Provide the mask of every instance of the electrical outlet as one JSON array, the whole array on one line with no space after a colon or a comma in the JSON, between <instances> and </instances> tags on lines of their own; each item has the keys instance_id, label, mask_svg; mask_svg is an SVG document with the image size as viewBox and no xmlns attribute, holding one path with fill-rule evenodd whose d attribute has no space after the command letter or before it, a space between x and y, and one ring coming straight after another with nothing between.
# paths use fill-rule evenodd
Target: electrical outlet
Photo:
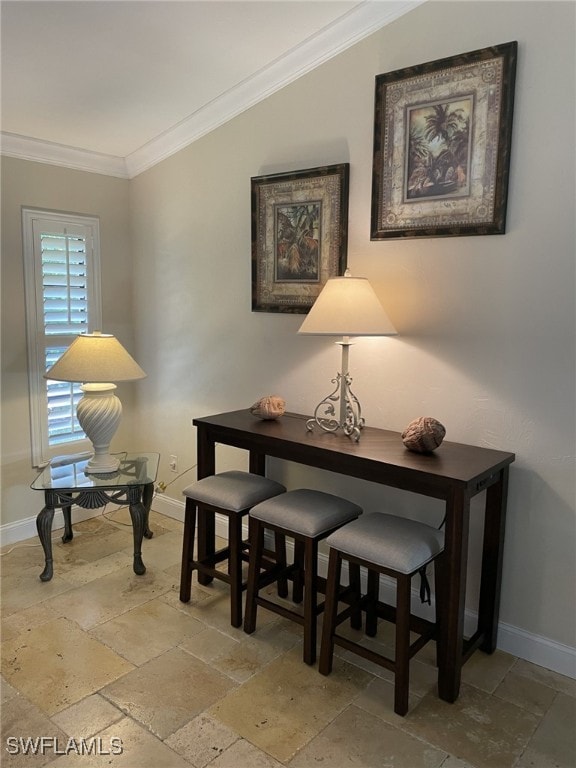
<instances>
[{"instance_id":1,"label":"electrical outlet","mask_svg":"<svg viewBox=\"0 0 576 768\"><path fill-rule=\"evenodd\" d=\"M178 470L178 459L176 455L170 455L169 463L169 467L171 471L176 473Z\"/></svg>"}]
</instances>

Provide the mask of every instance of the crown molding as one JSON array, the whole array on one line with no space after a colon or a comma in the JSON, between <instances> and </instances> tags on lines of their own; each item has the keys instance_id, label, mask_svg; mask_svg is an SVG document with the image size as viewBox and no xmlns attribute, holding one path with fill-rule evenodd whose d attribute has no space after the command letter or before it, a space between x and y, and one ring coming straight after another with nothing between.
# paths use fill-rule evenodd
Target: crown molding
<instances>
[{"instance_id":1,"label":"crown molding","mask_svg":"<svg viewBox=\"0 0 576 768\"><path fill-rule=\"evenodd\" d=\"M50 164L123 178L133 178L189 145L200 138L360 41L428 0L365 0L346 14L261 70L224 93L173 127L164 132L124 158L102 154L5 132L1 133L0 154Z\"/></svg>"},{"instance_id":2,"label":"crown molding","mask_svg":"<svg viewBox=\"0 0 576 768\"><path fill-rule=\"evenodd\" d=\"M130 178L134 177L182 149L327 61L426 1L422 0L367 0L318 33L294 48L255 74L207 104L195 113L126 157L127 168Z\"/></svg>"},{"instance_id":3,"label":"crown molding","mask_svg":"<svg viewBox=\"0 0 576 768\"><path fill-rule=\"evenodd\" d=\"M73 169L127 179L129 178L125 159L120 157L103 154L6 132L0 132L0 155L9 156Z\"/></svg>"}]
</instances>

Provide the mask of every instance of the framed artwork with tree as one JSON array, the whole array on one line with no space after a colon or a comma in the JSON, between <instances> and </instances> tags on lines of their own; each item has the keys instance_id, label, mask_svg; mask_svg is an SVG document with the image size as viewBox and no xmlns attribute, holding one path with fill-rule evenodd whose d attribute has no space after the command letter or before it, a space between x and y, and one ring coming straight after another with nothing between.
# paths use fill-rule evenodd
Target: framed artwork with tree
<instances>
[{"instance_id":1,"label":"framed artwork with tree","mask_svg":"<svg viewBox=\"0 0 576 768\"><path fill-rule=\"evenodd\" d=\"M517 48L517 42L511 42L376 76L371 226L371 240L390 238L501 234L505 233Z\"/></svg>"},{"instance_id":2,"label":"framed artwork with tree","mask_svg":"<svg viewBox=\"0 0 576 768\"><path fill-rule=\"evenodd\" d=\"M343 275L346 266L347 246L349 166L345 163L291 172L253 177L251 182L252 242L252 311L307 314L329 277Z\"/></svg>"}]
</instances>

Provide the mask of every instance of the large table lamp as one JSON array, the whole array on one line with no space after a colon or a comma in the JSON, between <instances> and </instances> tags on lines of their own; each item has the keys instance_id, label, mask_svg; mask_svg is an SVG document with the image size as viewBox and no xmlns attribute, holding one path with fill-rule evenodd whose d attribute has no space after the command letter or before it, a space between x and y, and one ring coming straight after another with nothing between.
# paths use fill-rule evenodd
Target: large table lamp
<instances>
[{"instance_id":1,"label":"large table lamp","mask_svg":"<svg viewBox=\"0 0 576 768\"><path fill-rule=\"evenodd\" d=\"M350 336L385 336L397 333L375 292L367 279L353 277L347 269L344 277L329 278L297 333L303 334L341 336L342 340L335 342L342 347L342 359L341 370L332 381L336 388L320 402L314 412L314 418L307 421L307 429L311 431L316 424L327 432L335 432L342 429L345 434L357 441L364 424L359 401L350 389L352 381L348 367ZM336 404L340 407L336 413Z\"/></svg>"},{"instance_id":2,"label":"large table lamp","mask_svg":"<svg viewBox=\"0 0 576 768\"><path fill-rule=\"evenodd\" d=\"M77 406L77 417L80 425L93 446L94 454L86 466L86 472L97 474L116 472L120 461L109 453L110 444L119 424L122 412L122 406L119 399L114 393L116 386L113 382L130 381L143 378L147 375L114 336L97 331L91 334L79 335L53 366L44 374L44 378L57 381L82 382L81 388L83 395Z\"/></svg>"}]
</instances>

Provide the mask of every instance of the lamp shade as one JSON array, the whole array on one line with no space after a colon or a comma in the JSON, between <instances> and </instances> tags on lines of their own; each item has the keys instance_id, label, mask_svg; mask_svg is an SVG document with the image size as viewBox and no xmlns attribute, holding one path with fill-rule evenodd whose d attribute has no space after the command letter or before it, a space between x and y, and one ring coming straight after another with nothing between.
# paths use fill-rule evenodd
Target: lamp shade
<instances>
[{"instance_id":1,"label":"lamp shade","mask_svg":"<svg viewBox=\"0 0 576 768\"><path fill-rule=\"evenodd\" d=\"M79 335L54 365L44 374L44 378L52 380L74 382L88 382L92 383L129 381L143 378L147 375L113 335L95 332L91 334Z\"/></svg>"},{"instance_id":2,"label":"lamp shade","mask_svg":"<svg viewBox=\"0 0 576 768\"><path fill-rule=\"evenodd\" d=\"M304 334L350 336L373 336L396 335L397 332L372 287L367 279L345 275L329 279L316 300L298 332Z\"/></svg>"}]
</instances>

